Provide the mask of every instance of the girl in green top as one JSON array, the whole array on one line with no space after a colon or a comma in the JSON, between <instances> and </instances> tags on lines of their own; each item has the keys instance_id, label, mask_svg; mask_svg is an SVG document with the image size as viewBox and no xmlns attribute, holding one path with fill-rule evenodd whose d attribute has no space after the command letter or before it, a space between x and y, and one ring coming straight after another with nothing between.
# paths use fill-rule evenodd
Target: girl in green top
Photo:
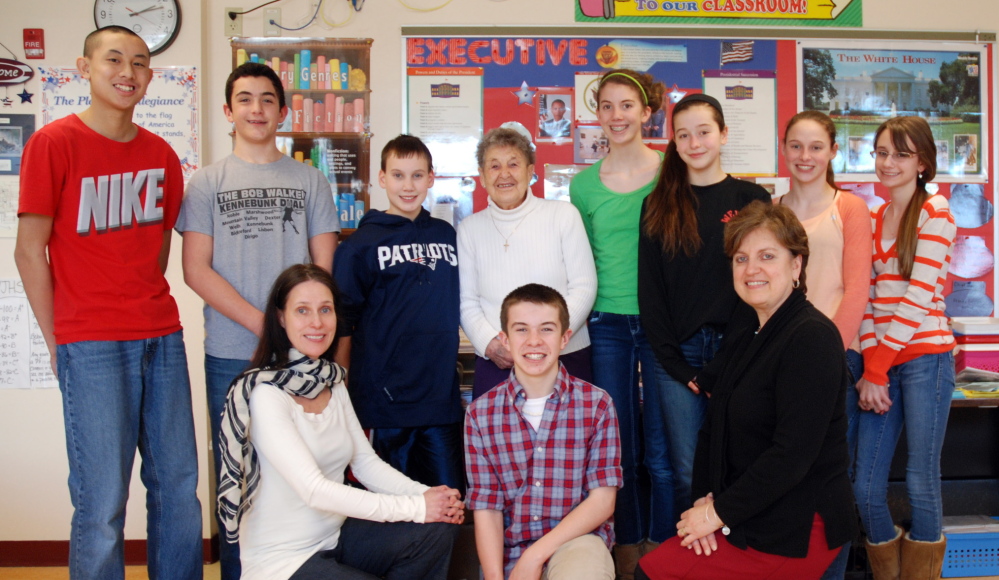
<instances>
[{"instance_id":1,"label":"girl in green top","mask_svg":"<svg viewBox=\"0 0 999 580\"><path fill-rule=\"evenodd\" d=\"M662 105L665 86L647 74L625 69L604 73L596 90L597 117L610 145L609 155L575 177L570 188L571 201L579 210L593 251L599 285L593 311L588 322L591 342L594 383L611 394L618 414L622 449L623 487L619 490L615 509L616 557L619 577L630 579L639 556L675 533L673 511L673 481L667 453L662 413L648 411L658 407L654 372L642 372L646 411L644 427L640 415L639 368L650 371L655 368L654 355L640 323L637 294L637 258L641 205L656 182L663 155L642 142L642 127ZM644 458L651 477L651 514L643 510L639 502L637 468Z\"/></svg>"}]
</instances>

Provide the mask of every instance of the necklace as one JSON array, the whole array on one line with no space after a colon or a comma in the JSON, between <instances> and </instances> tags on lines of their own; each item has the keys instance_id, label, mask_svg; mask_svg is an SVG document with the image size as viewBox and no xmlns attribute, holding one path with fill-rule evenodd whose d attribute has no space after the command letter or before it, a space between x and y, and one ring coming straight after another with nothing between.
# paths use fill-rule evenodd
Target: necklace
<instances>
[{"instance_id":1,"label":"necklace","mask_svg":"<svg viewBox=\"0 0 999 580\"><path fill-rule=\"evenodd\" d=\"M519 227L534 210L536 208L533 208L525 214L517 223L509 235L504 236L497 223L493 215L490 212L490 219L496 230L504 240L504 252L508 252L509 240L515 233ZM527 195L532 195L529 191Z\"/></svg>"},{"instance_id":2,"label":"necklace","mask_svg":"<svg viewBox=\"0 0 999 580\"><path fill-rule=\"evenodd\" d=\"M520 410L524 415L532 417L541 417L543 414L543 410L540 412L536 413L530 412L525 409Z\"/></svg>"}]
</instances>

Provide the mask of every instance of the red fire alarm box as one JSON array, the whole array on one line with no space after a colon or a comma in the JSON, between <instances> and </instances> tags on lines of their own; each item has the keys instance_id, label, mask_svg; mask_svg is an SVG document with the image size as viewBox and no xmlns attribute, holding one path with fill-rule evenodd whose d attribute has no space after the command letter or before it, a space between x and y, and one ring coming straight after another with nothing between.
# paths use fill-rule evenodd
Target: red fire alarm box
<instances>
[{"instance_id":1,"label":"red fire alarm box","mask_svg":"<svg viewBox=\"0 0 999 580\"><path fill-rule=\"evenodd\" d=\"M29 29L27 28L23 30L24 47L25 53L27 59L44 59L44 33L43 29Z\"/></svg>"}]
</instances>

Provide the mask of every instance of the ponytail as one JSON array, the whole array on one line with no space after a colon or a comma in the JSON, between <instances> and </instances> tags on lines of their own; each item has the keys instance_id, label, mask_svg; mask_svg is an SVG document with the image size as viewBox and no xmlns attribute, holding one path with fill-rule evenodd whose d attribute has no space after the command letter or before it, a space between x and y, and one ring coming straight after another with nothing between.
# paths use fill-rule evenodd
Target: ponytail
<instances>
[{"instance_id":1,"label":"ponytail","mask_svg":"<svg viewBox=\"0 0 999 580\"><path fill-rule=\"evenodd\" d=\"M923 207L929 196L925 185L936 176L936 147L931 129L925 119L915 116L905 116L888 119L877 129L875 136L875 143L885 130L889 131L892 144L897 151L915 154L924 168L917 177L916 189L903 213L898 229L897 250L900 273L905 280L909 280L914 266L918 239L919 218Z\"/></svg>"}]
</instances>

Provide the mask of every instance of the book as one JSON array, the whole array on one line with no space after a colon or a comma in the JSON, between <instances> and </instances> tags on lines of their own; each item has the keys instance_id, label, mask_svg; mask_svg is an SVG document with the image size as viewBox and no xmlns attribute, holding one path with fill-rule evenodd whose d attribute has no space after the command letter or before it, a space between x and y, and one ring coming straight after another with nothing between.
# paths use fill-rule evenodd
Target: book
<instances>
[{"instance_id":1,"label":"book","mask_svg":"<svg viewBox=\"0 0 999 580\"><path fill-rule=\"evenodd\" d=\"M303 49L300 54L300 83L298 88L305 90L310 89L311 54L311 50L307 49Z\"/></svg>"},{"instance_id":2,"label":"book","mask_svg":"<svg viewBox=\"0 0 999 580\"><path fill-rule=\"evenodd\" d=\"M329 61L330 79L331 83L330 90L339 90L343 88L340 79L340 61L337 59L332 59Z\"/></svg>"},{"instance_id":3,"label":"book","mask_svg":"<svg viewBox=\"0 0 999 580\"><path fill-rule=\"evenodd\" d=\"M287 90L291 88L289 81L290 80L289 73L289 63L281 60L280 65L280 72L279 76L281 80L283 89Z\"/></svg>"},{"instance_id":4,"label":"book","mask_svg":"<svg viewBox=\"0 0 999 580\"><path fill-rule=\"evenodd\" d=\"M353 100L354 122L354 126L352 130L353 132L362 133L364 132L364 100L361 98L357 98Z\"/></svg>"},{"instance_id":5,"label":"book","mask_svg":"<svg viewBox=\"0 0 999 580\"><path fill-rule=\"evenodd\" d=\"M338 96L335 101L335 108L334 127L333 132L344 132L344 97Z\"/></svg>"},{"instance_id":6,"label":"book","mask_svg":"<svg viewBox=\"0 0 999 580\"><path fill-rule=\"evenodd\" d=\"M356 201L355 194L351 193L342 194L343 201L344 199L347 212L347 227L352 228L356 228L356 221L355 217L356 205ZM341 219L341 226L343 226L343 219Z\"/></svg>"},{"instance_id":7,"label":"book","mask_svg":"<svg viewBox=\"0 0 999 580\"><path fill-rule=\"evenodd\" d=\"M317 72L317 85L313 88L321 90L328 90L328 67L326 61L326 57L320 54L317 58L316 68Z\"/></svg>"},{"instance_id":8,"label":"book","mask_svg":"<svg viewBox=\"0 0 999 580\"><path fill-rule=\"evenodd\" d=\"M344 103L343 122L343 132L354 132L355 125L354 116L354 102Z\"/></svg>"},{"instance_id":9,"label":"book","mask_svg":"<svg viewBox=\"0 0 999 580\"><path fill-rule=\"evenodd\" d=\"M321 133L326 131L325 126L325 121L326 117L325 113L324 104L322 101L316 101L313 105L313 117L314 115L313 131Z\"/></svg>"},{"instance_id":10,"label":"book","mask_svg":"<svg viewBox=\"0 0 999 580\"><path fill-rule=\"evenodd\" d=\"M330 132L334 131L335 124L336 96L332 93L327 93L324 100L325 112L326 116L325 121L325 131Z\"/></svg>"},{"instance_id":11,"label":"book","mask_svg":"<svg viewBox=\"0 0 999 580\"><path fill-rule=\"evenodd\" d=\"M349 220L351 212L348 208L346 194L341 194L339 201L340 222L341 228L348 228L352 227L350 224Z\"/></svg>"},{"instance_id":12,"label":"book","mask_svg":"<svg viewBox=\"0 0 999 580\"><path fill-rule=\"evenodd\" d=\"M350 65L346 62L340 62L340 75L341 89L349 89L349 79Z\"/></svg>"},{"instance_id":13,"label":"book","mask_svg":"<svg viewBox=\"0 0 999 580\"><path fill-rule=\"evenodd\" d=\"M303 129L303 123L304 97L300 94L294 94L292 97L292 132L301 132Z\"/></svg>"},{"instance_id":14,"label":"book","mask_svg":"<svg viewBox=\"0 0 999 580\"><path fill-rule=\"evenodd\" d=\"M290 89L297 89L301 88L299 79L300 75L299 72L301 68L301 53L295 53L293 60L293 65L291 70L292 78Z\"/></svg>"},{"instance_id":15,"label":"book","mask_svg":"<svg viewBox=\"0 0 999 580\"><path fill-rule=\"evenodd\" d=\"M310 98L303 98L303 114L302 131L307 132L313 132L314 128L314 113L313 109L314 101Z\"/></svg>"}]
</instances>

